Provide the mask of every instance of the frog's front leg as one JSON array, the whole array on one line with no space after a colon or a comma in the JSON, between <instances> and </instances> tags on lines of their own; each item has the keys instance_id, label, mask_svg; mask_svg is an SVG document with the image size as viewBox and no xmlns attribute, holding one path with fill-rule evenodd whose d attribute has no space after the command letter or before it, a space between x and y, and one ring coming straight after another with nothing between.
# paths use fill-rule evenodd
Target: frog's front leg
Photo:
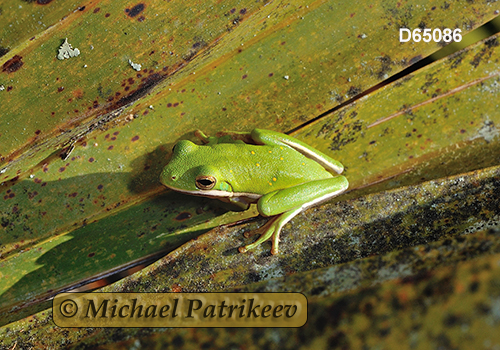
<instances>
[{"instance_id":1,"label":"frog's front leg","mask_svg":"<svg viewBox=\"0 0 500 350\"><path fill-rule=\"evenodd\" d=\"M266 241L272 238L272 247L271 254L278 254L279 235L283 226L295 216L305 209L323 202L327 201L345 191L348 187L348 180L343 176L337 176L332 178L317 180L269 193L261 197L257 204L258 210L262 215L269 216L275 216L258 231L263 230L264 232L256 242L239 248L239 252L243 253L256 247Z\"/></svg>"}]
</instances>

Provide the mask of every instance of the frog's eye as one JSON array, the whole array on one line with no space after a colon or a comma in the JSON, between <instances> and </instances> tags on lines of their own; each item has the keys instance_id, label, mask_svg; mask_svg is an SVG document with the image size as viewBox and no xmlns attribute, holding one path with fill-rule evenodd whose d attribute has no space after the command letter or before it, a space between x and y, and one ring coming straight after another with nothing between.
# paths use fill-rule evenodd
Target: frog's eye
<instances>
[{"instance_id":1,"label":"frog's eye","mask_svg":"<svg viewBox=\"0 0 500 350\"><path fill-rule=\"evenodd\" d=\"M216 184L216 180L215 177L211 176L201 175L197 177L196 178L196 187L202 190L208 190L212 189L215 185Z\"/></svg>"}]
</instances>

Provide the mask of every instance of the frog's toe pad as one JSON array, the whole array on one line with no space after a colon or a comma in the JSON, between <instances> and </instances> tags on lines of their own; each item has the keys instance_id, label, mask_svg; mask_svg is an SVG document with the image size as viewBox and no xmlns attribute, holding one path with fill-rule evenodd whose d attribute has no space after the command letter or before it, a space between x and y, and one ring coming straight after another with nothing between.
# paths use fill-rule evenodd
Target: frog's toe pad
<instances>
[{"instance_id":1,"label":"frog's toe pad","mask_svg":"<svg viewBox=\"0 0 500 350\"><path fill-rule=\"evenodd\" d=\"M243 234L244 237L247 238L248 238L259 233L258 230L251 230L253 231L248 231Z\"/></svg>"}]
</instances>

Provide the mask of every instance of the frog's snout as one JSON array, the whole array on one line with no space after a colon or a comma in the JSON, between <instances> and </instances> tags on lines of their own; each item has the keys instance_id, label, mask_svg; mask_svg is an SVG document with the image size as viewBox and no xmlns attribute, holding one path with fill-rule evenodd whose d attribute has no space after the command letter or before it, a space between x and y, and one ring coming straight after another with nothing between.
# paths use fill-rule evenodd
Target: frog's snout
<instances>
[{"instance_id":1,"label":"frog's snout","mask_svg":"<svg viewBox=\"0 0 500 350\"><path fill-rule=\"evenodd\" d=\"M179 177L174 173L173 172L168 170L169 169L164 169L163 173L161 174L161 178L160 180L162 184L166 185L171 184L176 182Z\"/></svg>"},{"instance_id":2,"label":"frog's snout","mask_svg":"<svg viewBox=\"0 0 500 350\"><path fill-rule=\"evenodd\" d=\"M176 183L176 181L177 181L179 177L178 176L174 174L175 175L171 175L169 178L171 184Z\"/></svg>"}]
</instances>

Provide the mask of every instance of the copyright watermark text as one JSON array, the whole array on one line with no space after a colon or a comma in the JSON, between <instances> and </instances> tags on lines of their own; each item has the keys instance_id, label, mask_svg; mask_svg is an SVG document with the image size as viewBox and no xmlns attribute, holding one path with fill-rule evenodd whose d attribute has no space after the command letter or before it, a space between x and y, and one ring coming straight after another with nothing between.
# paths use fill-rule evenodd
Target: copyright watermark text
<instances>
[{"instance_id":1,"label":"copyright watermark text","mask_svg":"<svg viewBox=\"0 0 500 350\"><path fill-rule=\"evenodd\" d=\"M459 42L462 40L461 29L455 29L453 30L448 28L442 29L438 28L434 29L428 29L430 28L423 29L417 28L412 31L406 28L400 28L399 33L399 40L402 44L402 42L410 42L408 41L421 42L419 41L429 42L433 41L437 43L443 41L447 43L452 42Z\"/></svg>"},{"instance_id":2,"label":"copyright watermark text","mask_svg":"<svg viewBox=\"0 0 500 350\"><path fill-rule=\"evenodd\" d=\"M55 297L53 303L53 319L57 326L64 327L301 327L307 321L307 301L304 295L299 293L62 293Z\"/></svg>"}]
</instances>

